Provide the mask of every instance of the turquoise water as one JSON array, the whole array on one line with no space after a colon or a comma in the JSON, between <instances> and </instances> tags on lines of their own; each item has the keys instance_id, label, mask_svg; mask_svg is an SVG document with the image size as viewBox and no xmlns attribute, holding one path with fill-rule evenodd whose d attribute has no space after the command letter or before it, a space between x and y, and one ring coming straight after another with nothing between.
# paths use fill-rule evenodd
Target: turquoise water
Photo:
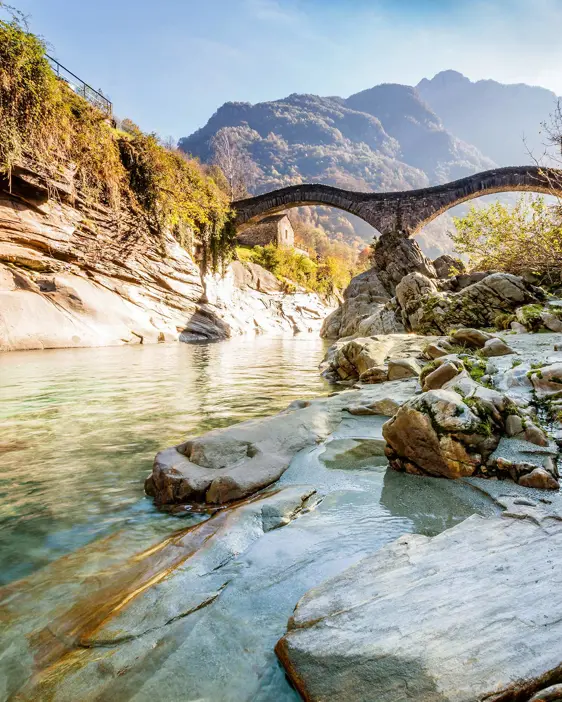
<instances>
[{"instance_id":1,"label":"turquoise water","mask_svg":"<svg viewBox=\"0 0 562 702\"><path fill-rule=\"evenodd\" d=\"M308 590L405 533L436 534L476 512L487 516L499 512L493 500L467 483L418 477L389 471L379 454L369 461L349 438L355 435L369 441L379 436L383 417L364 417L344 420L334 435L336 442L299 452L280 480L281 487L299 483L315 487L321 500L317 507L282 528L274 529L225 560L221 541L214 545L218 565L203 576L194 571L200 587L215 576L226 584L218 597L206 606L156 625L148 615L146 631L113 645L77 646L59 632L72 632L95 606L94 592L133 563L137 553L151 548L174 530L204 518L200 515L174 517L158 512L143 492L143 482L157 450L216 427L274 412L295 399L330 392L316 370L325 348L322 340L299 336L293 339L240 339L218 344L72 350L7 354L0 357L2 425L0 483L0 575L9 586L0 591L0 700L56 700L60 702L295 702L300 698L290 686L273 651L297 602ZM190 561L165 577L189 579ZM192 594L183 587L177 591L178 605ZM53 665L39 662L45 651L53 655ZM129 607L143 606L137 589ZM150 587L156 598L163 592L156 583ZM81 616L72 612L78 602Z\"/></svg>"},{"instance_id":2,"label":"turquoise water","mask_svg":"<svg viewBox=\"0 0 562 702\"><path fill-rule=\"evenodd\" d=\"M152 529L165 531L178 526L177 519L159 513L143 493L143 483L157 451L211 429L254 417L271 414L287 406L294 398L321 394L330 391L316 370L324 352L324 342L318 338L305 336L286 339L242 338L216 344L194 345L183 344L8 353L0 355L0 417L2 425L0 440L0 583L6 583L24 576L88 542L128 524L150 522Z\"/></svg>"}]
</instances>

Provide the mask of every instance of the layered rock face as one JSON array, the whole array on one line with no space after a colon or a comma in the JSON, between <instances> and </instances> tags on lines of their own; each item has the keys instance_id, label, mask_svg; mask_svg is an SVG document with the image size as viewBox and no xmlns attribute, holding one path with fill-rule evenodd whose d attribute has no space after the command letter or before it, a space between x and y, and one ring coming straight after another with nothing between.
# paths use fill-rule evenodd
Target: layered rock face
<instances>
[{"instance_id":1,"label":"layered rock face","mask_svg":"<svg viewBox=\"0 0 562 702\"><path fill-rule=\"evenodd\" d=\"M13 176L11 193L6 187L0 193L0 351L17 350L217 339L244 333L292 334L297 331L316 331L330 308L314 294L283 294L274 276L258 266L232 264L223 282L215 277L207 281L210 302L205 302L204 286L199 269L187 252L169 234L161 240L152 236L142 222L132 216L117 221L110 208L88 205L69 191L69 186L41 180L36 174L21 169Z\"/></svg>"}]
</instances>

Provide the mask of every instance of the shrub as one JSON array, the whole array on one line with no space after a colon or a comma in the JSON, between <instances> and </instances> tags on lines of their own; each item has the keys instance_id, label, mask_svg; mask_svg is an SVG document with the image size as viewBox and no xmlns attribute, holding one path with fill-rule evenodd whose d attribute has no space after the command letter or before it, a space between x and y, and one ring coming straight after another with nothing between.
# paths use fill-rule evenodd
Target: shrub
<instances>
[{"instance_id":1,"label":"shrub","mask_svg":"<svg viewBox=\"0 0 562 702\"><path fill-rule=\"evenodd\" d=\"M532 198L522 195L512 209L498 201L484 208L472 207L466 217L454 218L456 232L451 235L457 251L468 256L471 269L496 270L519 274L529 271L539 274L546 283L558 283L562 277L562 223L554 208L548 205L542 197Z\"/></svg>"}]
</instances>

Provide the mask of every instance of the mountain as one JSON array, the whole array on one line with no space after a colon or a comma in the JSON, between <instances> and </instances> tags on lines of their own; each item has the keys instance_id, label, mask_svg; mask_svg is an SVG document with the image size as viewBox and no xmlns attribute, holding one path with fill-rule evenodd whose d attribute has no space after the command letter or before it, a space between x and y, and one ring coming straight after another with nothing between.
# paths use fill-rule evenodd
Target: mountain
<instances>
[{"instance_id":1,"label":"mountain","mask_svg":"<svg viewBox=\"0 0 562 702\"><path fill-rule=\"evenodd\" d=\"M522 84L505 85L492 80L472 81L456 71L449 70L438 73L432 80L424 79L417 85L417 92L440 117L445 127L460 138L474 145L499 165L519 165L530 161L528 149L538 158L544 152L541 124L549 119L556 105L557 97L553 92L544 88Z\"/></svg>"},{"instance_id":2,"label":"mountain","mask_svg":"<svg viewBox=\"0 0 562 702\"><path fill-rule=\"evenodd\" d=\"M433 184L463 177L477 171L493 167L493 162L484 156L473 146L460 140L444 128L438 116L421 98L415 89L407 86L392 84L383 84L350 96L344 103L352 109L372 115L378 119L387 133L400 144L400 158L409 164L425 172L429 180Z\"/></svg>"},{"instance_id":3,"label":"mountain","mask_svg":"<svg viewBox=\"0 0 562 702\"><path fill-rule=\"evenodd\" d=\"M219 129L226 127L250 156L256 167L256 176L252 191L258 193L301 182L313 181L361 191L387 191L412 189L445 182L500 165L522 164L530 161L520 136L525 132L535 150L541 122L547 120L555 102L555 95L548 90L522 85L504 85L491 81L472 82L455 71L445 71L415 87L396 84L382 84L345 98L295 94L278 100L256 104L229 102L220 107L203 128L179 141L180 149L208 163L212 157L210 141ZM329 234L351 241L359 236L365 241L371 241L374 232L369 226L352 216L326 208L309 208L305 213L308 220L323 227ZM446 232L451 226L450 215L444 215L421 232L420 243L429 255L438 255L451 247Z\"/></svg>"},{"instance_id":4,"label":"mountain","mask_svg":"<svg viewBox=\"0 0 562 702\"><path fill-rule=\"evenodd\" d=\"M294 94L279 100L252 105L247 103L226 103L213 115L205 126L190 136L181 139L179 145L182 150L207 162L211 157L209 141L223 127L236 128L238 137L260 169L256 191L261 192L285 185L311 180L361 190L398 190L416 188L466 175L480 169L492 167L493 163L471 146L460 141L444 130L439 119L421 100L413 88L397 85L383 85L345 99Z\"/></svg>"}]
</instances>

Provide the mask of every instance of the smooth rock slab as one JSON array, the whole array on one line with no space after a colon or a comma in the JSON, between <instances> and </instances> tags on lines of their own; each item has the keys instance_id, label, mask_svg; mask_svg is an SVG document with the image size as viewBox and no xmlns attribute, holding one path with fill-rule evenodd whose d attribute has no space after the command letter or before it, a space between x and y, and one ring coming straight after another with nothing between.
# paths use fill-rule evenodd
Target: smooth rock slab
<instances>
[{"instance_id":1,"label":"smooth rock slab","mask_svg":"<svg viewBox=\"0 0 562 702\"><path fill-rule=\"evenodd\" d=\"M477 702L503 702L528 699L537 692L562 680L562 569L562 522L555 516L525 506L525 512L488 520L475 516L433 538L417 535L406 535L306 594L297 605L286 635L277 644L276 651L295 687L307 701L386 702Z\"/></svg>"}]
</instances>

